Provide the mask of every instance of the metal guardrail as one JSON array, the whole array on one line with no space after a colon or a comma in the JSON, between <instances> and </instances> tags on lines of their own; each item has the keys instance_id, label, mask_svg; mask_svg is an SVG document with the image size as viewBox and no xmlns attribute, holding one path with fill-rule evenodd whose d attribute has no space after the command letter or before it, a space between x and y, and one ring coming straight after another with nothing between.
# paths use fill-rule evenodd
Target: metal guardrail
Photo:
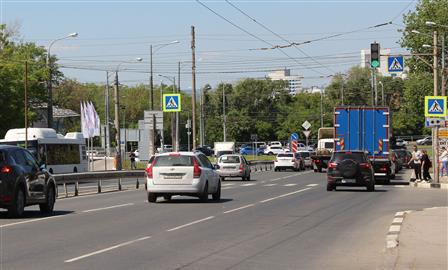
<instances>
[{"instance_id":1,"label":"metal guardrail","mask_svg":"<svg viewBox=\"0 0 448 270\"><path fill-rule=\"evenodd\" d=\"M122 180L131 178L136 180L135 188L139 189L140 184L139 181L140 179L145 180L145 170L124 170L122 171L106 171L86 172L80 173L58 174L53 175L55 179L57 184L62 184L64 189L65 197L68 197L68 189L67 185L72 184L74 185L74 196L78 196L80 188L79 185L81 183L97 183L97 192L100 193L102 192L102 181L117 181L117 186L119 191L123 190L122 189ZM273 166L273 161L251 161L250 164L251 168L251 172L263 171L267 171L272 170Z\"/></svg>"}]
</instances>

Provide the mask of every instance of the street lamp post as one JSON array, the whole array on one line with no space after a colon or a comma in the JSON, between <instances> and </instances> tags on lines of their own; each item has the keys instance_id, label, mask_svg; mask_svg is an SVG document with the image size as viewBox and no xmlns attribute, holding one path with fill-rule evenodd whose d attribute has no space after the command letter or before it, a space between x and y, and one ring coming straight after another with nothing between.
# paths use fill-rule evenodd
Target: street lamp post
<instances>
[{"instance_id":1,"label":"street lamp post","mask_svg":"<svg viewBox=\"0 0 448 270\"><path fill-rule=\"evenodd\" d=\"M384 94L384 86L382 82L383 81L380 81L377 83L381 85L382 92L381 90L382 98L382 105L384 106L385 105Z\"/></svg>"},{"instance_id":2,"label":"street lamp post","mask_svg":"<svg viewBox=\"0 0 448 270\"><path fill-rule=\"evenodd\" d=\"M50 50L51 52L51 47L58 41L65 40L63 39L73 38L78 36L78 33L74 32L64 37L56 39L50 42L50 43L47 50L46 65L47 68L49 73L48 76L47 89L48 95L47 110L47 127L52 129L53 125L53 105L52 84L52 70L51 57Z\"/></svg>"},{"instance_id":3,"label":"street lamp post","mask_svg":"<svg viewBox=\"0 0 448 270\"><path fill-rule=\"evenodd\" d=\"M441 94L442 96L446 96L446 86L445 73L447 72L445 69L445 63L446 59L445 54L445 33L442 32L441 37L441 63ZM426 21L425 23L427 26L436 27L447 29L448 29L448 25L443 25L430 21Z\"/></svg>"},{"instance_id":4,"label":"street lamp post","mask_svg":"<svg viewBox=\"0 0 448 270\"><path fill-rule=\"evenodd\" d=\"M114 103L115 115L114 124L116 131L116 170L121 170L122 168L121 144L120 125L119 121L120 105L119 100L120 102L119 89L119 84L118 73L121 65L125 63L129 63L126 61L122 61L124 62L119 63L116 68L115 71L115 77L114 98ZM143 58L136 58L135 60L141 63L142 59Z\"/></svg>"},{"instance_id":5,"label":"street lamp post","mask_svg":"<svg viewBox=\"0 0 448 270\"><path fill-rule=\"evenodd\" d=\"M153 95L154 97L153 91L154 93L153 80L153 56L156 52L162 48L170 45L179 43L180 42L176 40L168 43L155 44L155 45L151 44L150 47L150 110L154 111L154 102ZM153 112L152 117L152 125L151 129L149 133L149 154L154 156L155 152L155 138L156 122L156 118L154 112ZM153 52L153 47L156 48ZM162 133L163 135L163 131L162 129Z\"/></svg>"}]
</instances>

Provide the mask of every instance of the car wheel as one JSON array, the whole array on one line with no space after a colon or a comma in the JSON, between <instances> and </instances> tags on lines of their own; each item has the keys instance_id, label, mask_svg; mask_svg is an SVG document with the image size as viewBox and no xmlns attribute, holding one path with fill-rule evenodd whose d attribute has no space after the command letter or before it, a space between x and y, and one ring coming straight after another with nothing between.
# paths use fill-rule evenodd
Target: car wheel
<instances>
[{"instance_id":1,"label":"car wheel","mask_svg":"<svg viewBox=\"0 0 448 270\"><path fill-rule=\"evenodd\" d=\"M248 181L252 180L251 179L251 178L250 174L249 174L246 179Z\"/></svg>"},{"instance_id":2,"label":"car wheel","mask_svg":"<svg viewBox=\"0 0 448 270\"><path fill-rule=\"evenodd\" d=\"M219 181L218 187L216 192L212 194L212 197L214 201L219 201L221 198L221 184Z\"/></svg>"},{"instance_id":3,"label":"car wheel","mask_svg":"<svg viewBox=\"0 0 448 270\"><path fill-rule=\"evenodd\" d=\"M390 183L390 176L387 176L385 180L384 179L384 184L389 185Z\"/></svg>"},{"instance_id":4,"label":"car wheel","mask_svg":"<svg viewBox=\"0 0 448 270\"><path fill-rule=\"evenodd\" d=\"M8 215L11 217L19 217L23 215L25 204L25 196L22 188L19 188L16 193L16 195L12 204L8 209Z\"/></svg>"},{"instance_id":5,"label":"car wheel","mask_svg":"<svg viewBox=\"0 0 448 270\"><path fill-rule=\"evenodd\" d=\"M271 156L273 155L273 152L269 152L268 155Z\"/></svg>"},{"instance_id":6,"label":"car wheel","mask_svg":"<svg viewBox=\"0 0 448 270\"><path fill-rule=\"evenodd\" d=\"M147 194L147 198L149 203L155 203L157 200L157 195L156 195L153 193L148 192Z\"/></svg>"},{"instance_id":7,"label":"car wheel","mask_svg":"<svg viewBox=\"0 0 448 270\"><path fill-rule=\"evenodd\" d=\"M327 184L326 190L328 191L332 191L335 190L335 186L330 184Z\"/></svg>"},{"instance_id":8,"label":"car wheel","mask_svg":"<svg viewBox=\"0 0 448 270\"><path fill-rule=\"evenodd\" d=\"M43 213L52 213L53 211L56 198L55 197L55 190L53 186L51 186L53 185L49 186L48 191L46 197L46 202L41 204L39 204L40 211Z\"/></svg>"},{"instance_id":9,"label":"car wheel","mask_svg":"<svg viewBox=\"0 0 448 270\"><path fill-rule=\"evenodd\" d=\"M171 200L172 196L173 195L165 195L163 196L164 200L169 201Z\"/></svg>"},{"instance_id":10,"label":"car wheel","mask_svg":"<svg viewBox=\"0 0 448 270\"><path fill-rule=\"evenodd\" d=\"M198 195L199 199L203 202L206 202L208 199L208 182L206 182L206 183L203 190L199 195L199 197Z\"/></svg>"}]
</instances>

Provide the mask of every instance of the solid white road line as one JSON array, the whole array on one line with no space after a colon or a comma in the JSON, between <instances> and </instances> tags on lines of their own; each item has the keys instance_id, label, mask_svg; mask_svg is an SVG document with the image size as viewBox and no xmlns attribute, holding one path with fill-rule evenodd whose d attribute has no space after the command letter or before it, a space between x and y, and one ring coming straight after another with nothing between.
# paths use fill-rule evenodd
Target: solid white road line
<instances>
[{"instance_id":1,"label":"solid white road line","mask_svg":"<svg viewBox=\"0 0 448 270\"><path fill-rule=\"evenodd\" d=\"M128 206L134 205L134 203L129 203L125 204L117 205L107 207L92 209L81 211L84 213L94 212L104 210L116 208Z\"/></svg>"},{"instance_id":2,"label":"solid white road line","mask_svg":"<svg viewBox=\"0 0 448 270\"><path fill-rule=\"evenodd\" d=\"M311 187L318 186L320 184L309 184L306 186Z\"/></svg>"},{"instance_id":3,"label":"solid white road line","mask_svg":"<svg viewBox=\"0 0 448 270\"><path fill-rule=\"evenodd\" d=\"M287 187L295 186L298 184L292 183L288 184L283 185Z\"/></svg>"},{"instance_id":4,"label":"solid white road line","mask_svg":"<svg viewBox=\"0 0 448 270\"><path fill-rule=\"evenodd\" d=\"M312 188L306 188L304 189L299 190L292 192L288 193L274 197L270 198L260 201L260 203L264 203L267 202L280 198L284 197L298 193L311 189Z\"/></svg>"},{"instance_id":5,"label":"solid white road line","mask_svg":"<svg viewBox=\"0 0 448 270\"><path fill-rule=\"evenodd\" d=\"M215 218L214 216L209 216L209 217L202 219L191 222L174 228L166 230L168 232L169 232L181 229L198 223L209 220Z\"/></svg>"},{"instance_id":6,"label":"solid white road line","mask_svg":"<svg viewBox=\"0 0 448 270\"><path fill-rule=\"evenodd\" d=\"M66 263L70 263L73 262L89 257L99 254L115 249L125 246L141 241L151 238L151 236L146 236L133 240L129 241L119 244L103 249L93 252L77 257L67 260L63 261Z\"/></svg>"},{"instance_id":7,"label":"solid white road line","mask_svg":"<svg viewBox=\"0 0 448 270\"><path fill-rule=\"evenodd\" d=\"M223 212L225 214L233 212L244 209L250 207L254 206L254 204L251 204L247 205L237 208Z\"/></svg>"}]
</instances>

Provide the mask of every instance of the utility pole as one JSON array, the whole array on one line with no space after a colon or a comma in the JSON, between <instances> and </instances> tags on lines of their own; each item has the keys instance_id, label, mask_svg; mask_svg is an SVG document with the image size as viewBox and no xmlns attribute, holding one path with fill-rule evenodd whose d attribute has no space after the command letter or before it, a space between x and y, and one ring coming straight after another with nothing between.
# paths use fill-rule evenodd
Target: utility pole
<instances>
[{"instance_id":1,"label":"utility pole","mask_svg":"<svg viewBox=\"0 0 448 270\"><path fill-rule=\"evenodd\" d=\"M176 115L176 111L175 113L171 113L171 132L172 146L175 152L176 150ZM173 86L173 93L176 93L176 79L174 75L173 78L173 82L172 80Z\"/></svg>"},{"instance_id":2,"label":"utility pole","mask_svg":"<svg viewBox=\"0 0 448 270\"><path fill-rule=\"evenodd\" d=\"M28 115L27 117L28 109L28 61L25 61L25 69L24 88L24 105L25 111L24 109L25 133L25 147L27 150L28 146Z\"/></svg>"},{"instance_id":3,"label":"utility pole","mask_svg":"<svg viewBox=\"0 0 448 270\"><path fill-rule=\"evenodd\" d=\"M321 119L320 123L321 121L320 125L321 123L321 129L323 126L323 89L320 89L321 95L320 105L321 113L321 117L320 121Z\"/></svg>"},{"instance_id":4,"label":"utility pole","mask_svg":"<svg viewBox=\"0 0 448 270\"><path fill-rule=\"evenodd\" d=\"M204 125L204 90L206 89L202 88L201 92L200 101L200 144L201 146L204 145L204 132L205 134Z\"/></svg>"},{"instance_id":5,"label":"utility pole","mask_svg":"<svg viewBox=\"0 0 448 270\"><path fill-rule=\"evenodd\" d=\"M175 150L176 152L179 151L179 140L180 142L179 133L179 128L180 130L179 123L179 119L180 115L179 112L176 112L176 141ZM181 94L180 77L180 67L181 63L179 61L178 64L178 85L177 90L179 94Z\"/></svg>"},{"instance_id":6,"label":"utility pole","mask_svg":"<svg viewBox=\"0 0 448 270\"><path fill-rule=\"evenodd\" d=\"M156 147L155 146L155 136L156 122L156 118L154 112L154 96L153 91L154 93L153 84L153 47L154 46L150 45L150 109L152 112L152 124L151 128L149 132L149 155L154 155Z\"/></svg>"},{"instance_id":7,"label":"utility pole","mask_svg":"<svg viewBox=\"0 0 448 270\"><path fill-rule=\"evenodd\" d=\"M120 110L119 101L119 88L118 73L118 69L115 73L115 77L114 98L115 102L114 106L115 112L115 116L114 123L116 131L116 170L120 170L122 169L121 158L121 145L119 115Z\"/></svg>"},{"instance_id":8,"label":"utility pole","mask_svg":"<svg viewBox=\"0 0 448 270\"><path fill-rule=\"evenodd\" d=\"M223 94L222 98L223 102L223 140L224 142L228 141L226 139L226 116L225 105L226 101L225 96L225 85L223 85Z\"/></svg>"},{"instance_id":9,"label":"utility pole","mask_svg":"<svg viewBox=\"0 0 448 270\"><path fill-rule=\"evenodd\" d=\"M433 171L434 179L435 183L439 184L439 170L438 166L439 162L439 157L438 148L439 144L438 137L438 127L434 127L433 129L432 127L433 149L433 158L434 162ZM438 95L438 60L437 56L438 50L437 43L438 40L437 35L437 31L434 31L433 36L433 69L434 87L434 91L433 95L436 96Z\"/></svg>"},{"instance_id":10,"label":"utility pole","mask_svg":"<svg viewBox=\"0 0 448 270\"><path fill-rule=\"evenodd\" d=\"M446 96L446 87L445 72L446 74L445 65L445 60L446 62L445 53L445 32L441 37L442 48L441 57L442 58L441 65L441 94L442 96Z\"/></svg>"},{"instance_id":11,"label":"utility pole","mask_svg":"<svg viewBox=\"0 0 448 270\"><path fill-rule=\"evenodd\" d=\"M344 79L342 75L341 76L341 105L344 106Z\"/></svg>"},{"instance_id":12,"label":"utility pole","mask_svg":"<svg viewBox=\"0 0 448 270\"><path fill-rule=\"evenodd\" d=\"M109 120L110 122L109 115L110 110L109 105L109 73L110 72L106 71L106 79L105 98L105 138L106 156L109 157L110 155L110 135Z\"/></svg>"},{"instance_id":13,"label":"utility pole","mask_svg":"<svg viewBox=\"0 0 448 270\"><path fill-rule=\"evenodd\" d=\"M192 40L191 44L192 54L192 141L193 149L196 149L196 75L195 54L195 27L191 25L191 30Z\"/></svg>"}]
</instances>

